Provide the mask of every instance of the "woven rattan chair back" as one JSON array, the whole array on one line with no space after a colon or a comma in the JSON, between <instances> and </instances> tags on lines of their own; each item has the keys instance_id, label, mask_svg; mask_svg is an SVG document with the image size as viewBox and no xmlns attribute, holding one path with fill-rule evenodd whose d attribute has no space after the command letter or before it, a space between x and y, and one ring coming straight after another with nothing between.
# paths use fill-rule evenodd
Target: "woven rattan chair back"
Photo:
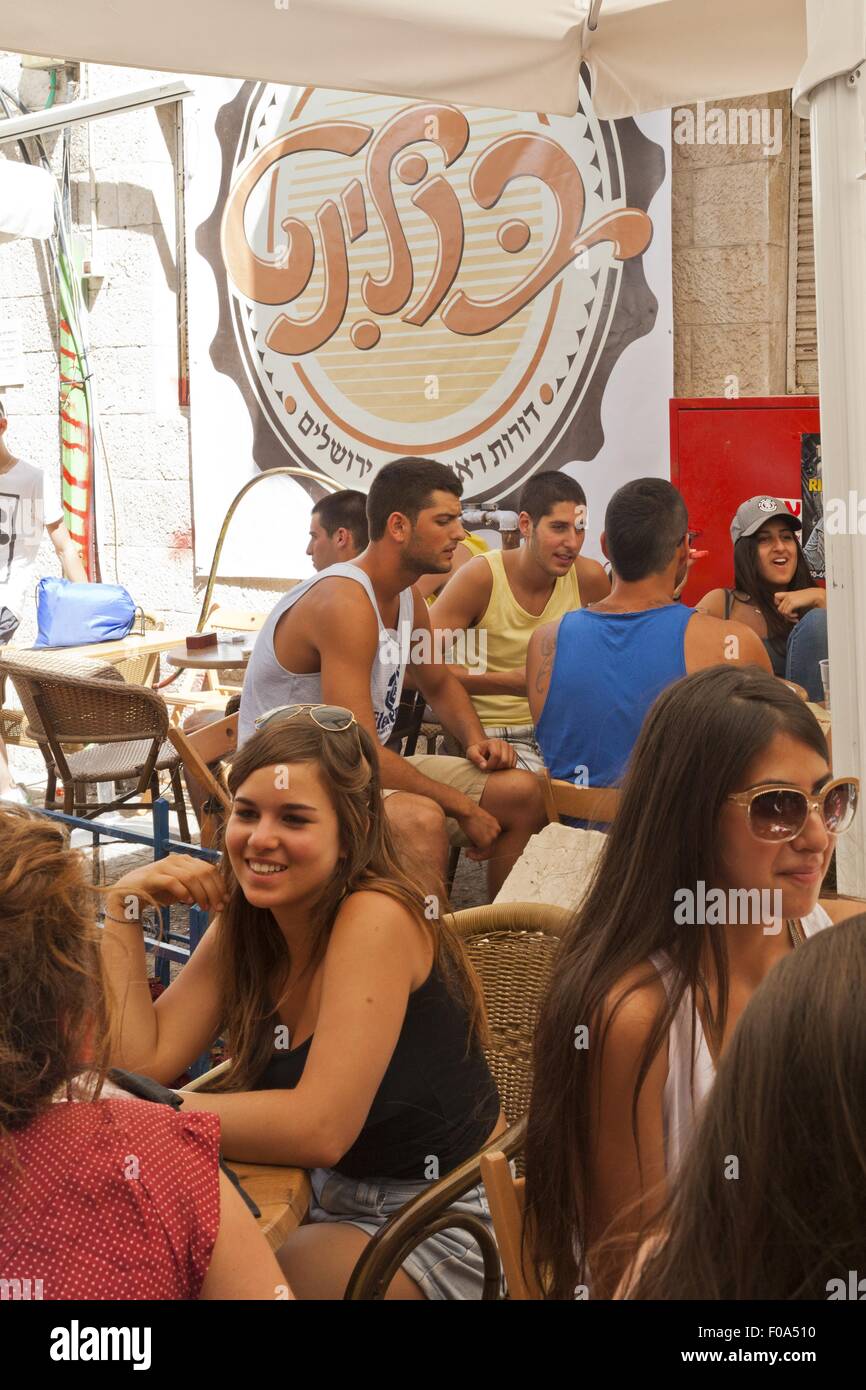
<instances>
[{"instance_id":1,"label":"woven rattan chair back","mask_svg":"<svg viewBox=\"0 0 866 1390\"><path fill-rule=\"evenodd\" d=\"M114 665L76 656L68 652L8 649L0 652L0 673L11 680L21 704L27 727L27 734L39 744L47 744L47 737L37 706L39 682L44 679L51 680L70 678L74 680L95 681L123 684L123 677Z\"/></svg>"},{"instance_id":2,"label":"woven rattan chair back","mask_svg":"<svg viewBox=\"0 0 866 1390\"><path fill-rule=\"evenodd\" d=\"M533 1040L539 1007L553 970L559 940L570 915L566 909L539 904L506 903L462 910L448 919L461 938L481 984L488 1017L489 1045L486 1049L487 1062L497 1084L508 1124L514 1124L528 1109L532 1080Z\"/></svg>"},{"instance_id":3,"label":"woven rattan chair back","mask_svg":"<svg viewBox=\"0 0 866 1390\"><path fill-rule=\"evenodd\" d=\"M60 743L119 743L145 739L162 739L168 734L168 709L157 693L144 687L127 685L116 671L112 675L90 662L86 674L74 674L68 657L48 663L43 659L50 654L28 653L28 658L42 658L35 661L18 656L6 669L28 711L28 722L36 737L41 732L50 741L53 737ZM85 664L79 659L79 669Z\"/></svg>"}]
</instances>

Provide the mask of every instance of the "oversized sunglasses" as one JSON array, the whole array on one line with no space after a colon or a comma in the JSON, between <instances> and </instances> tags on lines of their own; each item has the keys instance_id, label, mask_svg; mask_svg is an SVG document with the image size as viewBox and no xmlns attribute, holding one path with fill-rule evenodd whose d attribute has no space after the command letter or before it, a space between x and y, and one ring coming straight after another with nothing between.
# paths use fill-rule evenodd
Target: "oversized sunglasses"
<instances>
[{"instance_id":1,"label":"oversized sunglasses","mask_svg":"<svg viewBox=\"0 0 866 1390\"><path fill-rule=\"evenodd\" d=\"M335 705L319 704L294 704L274 708L255 718L255 729L260 731L276 720L287 721L302 712L307 714L318 727L329 732L338 732L348 730L356 721L354 715L349 709Z\"/></svg>"},{"instance_id":2,"label":"oversized sunglasses","mask_svg":"<svg viewBox=\"0 0 866 1390\"><path fill-rule=\"evenodd\" d=\"M859 798L859 778L848 777L833 780L814 797L799 789L784 785L757 788L731 795L727 799L745 808L751 833L759 840L780 843L795 839L802 831L812 811L819 811L826 830L833 835L841 834L849 828L855 816Z\"/></svg>"}]
</instances>

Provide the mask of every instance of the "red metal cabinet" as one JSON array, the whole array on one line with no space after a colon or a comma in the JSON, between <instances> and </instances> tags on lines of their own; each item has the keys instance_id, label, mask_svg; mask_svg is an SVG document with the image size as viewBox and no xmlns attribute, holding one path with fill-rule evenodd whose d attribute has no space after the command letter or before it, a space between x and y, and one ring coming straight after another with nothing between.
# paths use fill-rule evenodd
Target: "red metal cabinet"
<instances>
[{"instance_id":1,"label":"red metal cabinet","mask_svg":"<svg viewBox=\"0 0 866 1390\"><path fill-rule=\"evenodd\" d=\"M711 588L731 586L733 575L733 549L729 529L735 510L746 498L763 493L782 498L799 515L801 503L801 437L820 432L818 398L813 396L727 399L719 398L672 399L670 403L671 482L682 492L688 507L691 527L704 533L694 545L711 553L693 566L682 601L693 605Z\"/></svg>"}]
</instances>

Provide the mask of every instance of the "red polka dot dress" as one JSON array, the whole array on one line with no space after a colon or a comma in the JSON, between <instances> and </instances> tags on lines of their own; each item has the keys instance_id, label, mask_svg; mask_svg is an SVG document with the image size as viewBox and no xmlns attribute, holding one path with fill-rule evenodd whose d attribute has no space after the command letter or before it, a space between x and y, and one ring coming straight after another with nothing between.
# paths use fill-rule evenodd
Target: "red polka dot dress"
<instances>
[{"instance_id":1,"label":"red polka dot dress","mask_svg":"<svg viewBox=\"0 0 866 1390\"><path fill-rule=\"evenodd\" d=\"M135 1098L56 1103L0 1146L0 1279L41 1280L43 1299L198 1299L219 1229L219 1118L206 1112L186 1113Z\"/></svg>"}]
</instances>

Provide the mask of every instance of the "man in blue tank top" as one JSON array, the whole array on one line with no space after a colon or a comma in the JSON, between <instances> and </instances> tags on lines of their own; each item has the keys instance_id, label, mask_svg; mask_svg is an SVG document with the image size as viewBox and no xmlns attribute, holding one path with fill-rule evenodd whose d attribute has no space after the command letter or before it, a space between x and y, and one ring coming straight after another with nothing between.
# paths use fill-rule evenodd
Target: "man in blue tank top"
<instances>
[{"instance_id":1,"label":"man in blue tank top","mask_svg":"<svg viewBox=\"0 0 866 1390\"><path fill-rule=\"evenodd\" d=\"M682 496L669 482L654 477L631 481L615 493L608 504L600 545L611 564L614 584L609 597L536 630L527 651L527 689L539 747L551 776L583 785L610 787L620 783L647 711L662 690L685 675L719 663L752 664L771 670L761 639L742 623L705 616L679 604L675 597L687 574L690 550L687 511Z\"/></svg>"}]
</instances>

